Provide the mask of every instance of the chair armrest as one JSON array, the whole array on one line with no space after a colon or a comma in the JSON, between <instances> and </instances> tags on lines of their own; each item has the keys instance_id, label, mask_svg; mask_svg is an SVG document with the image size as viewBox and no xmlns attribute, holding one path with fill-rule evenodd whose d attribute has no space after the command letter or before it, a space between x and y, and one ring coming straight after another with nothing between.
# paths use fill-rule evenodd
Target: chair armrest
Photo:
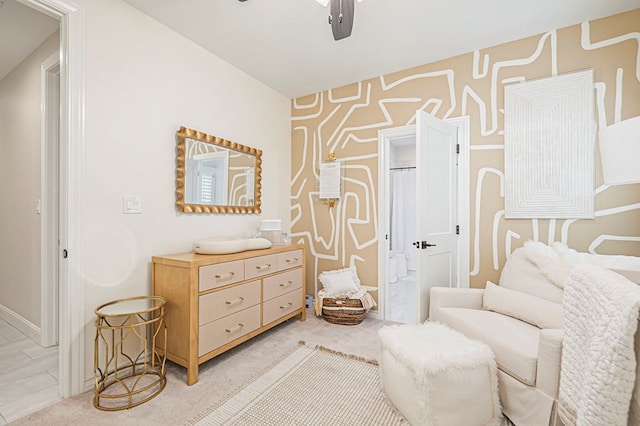
<instances>
[{"instance_id":1,"label":"chair armrest","mask_svg":"<svg viewBox=\"0 0 640 426\"><path fill-rule=\"evenodd\" d=\"M538 360L536 382L536 387L551 398L556 398L558 390L560 378L563 329L542 329L539 335Z\"/></svg>"},{"instance_id":2,"label":"chair armrest","mask_svg":"<svg viewBox=\"0 0 640 426\"><path fill-rule=\"evenodd\" d=\"M430 290L430 296L429 319L439 321L439 308L451 307L475 309L482 309L482 305L484 289L478 289L438 287L432 287Z\"/></svg>"}]
</instances>

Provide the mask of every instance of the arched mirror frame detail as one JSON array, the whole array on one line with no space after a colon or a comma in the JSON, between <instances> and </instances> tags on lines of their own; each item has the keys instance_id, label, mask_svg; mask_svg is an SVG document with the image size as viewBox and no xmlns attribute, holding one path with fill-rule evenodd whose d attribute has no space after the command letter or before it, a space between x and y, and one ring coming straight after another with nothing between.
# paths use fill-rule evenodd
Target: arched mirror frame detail
<instances>
[{"instance_id":1,"label":"arched mirror frame detail","mask_svg":"<svg viewBox=\"0 0 640 426\"><path fill-rule=\"evenodd\" d=\"M178 140L177 151L176 178L176 203L178 211L186 213L215 213L238 214L254 214L261 213L261 191L262 151L258 149L252 148L238 143L181 126L177 133ZM254 203L250 206L191 204L185 202L186 145L187 139L192 139L253 156L255 157Z\"/></svg>"}]
</instances>

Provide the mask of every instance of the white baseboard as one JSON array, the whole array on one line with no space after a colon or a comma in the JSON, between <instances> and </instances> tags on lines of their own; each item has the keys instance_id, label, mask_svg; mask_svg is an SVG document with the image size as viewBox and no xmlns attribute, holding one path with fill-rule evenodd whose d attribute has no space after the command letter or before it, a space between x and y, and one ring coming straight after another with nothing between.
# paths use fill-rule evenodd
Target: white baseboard
<instances>
[{"instance_id":1,"label":"white baseboard","mask_svg":"<svg viewBox=\"0 0 640 426\"><path fill-rule=\"evenodd\" d=\"M25 335L30 339L40 345L41 337L41 333L40 328L8 308L0 304L0 319L2 319Z\"/></svg>"},{"instance_id":2,"label":"white baseboard","mask_svg":"<svg viewBox=\"0 0 640 426\"><path fill-rule=\"evenodd\" d=\"M91 378L85 379L84 386L84 391L86 392L91 390L91 391L95 389L95 377L92 376Z\"/></svg>"}]
</instances>

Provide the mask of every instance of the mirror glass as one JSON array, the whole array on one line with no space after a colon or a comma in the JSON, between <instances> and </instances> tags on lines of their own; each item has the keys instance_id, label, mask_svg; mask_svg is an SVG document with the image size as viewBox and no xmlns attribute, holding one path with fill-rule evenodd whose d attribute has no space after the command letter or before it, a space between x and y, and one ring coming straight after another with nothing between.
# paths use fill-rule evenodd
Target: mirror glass
<instances>
[{"instance_id":1,"label":"mirror glass","mask_svg":"<svg viewBox=\"0 0 640 426\"><path fill-rule=\"evenodd\" d=\"M178 132L177 163L176 171L177 181L177 209L182 212L213 213L261 213L261 150L249 147L224 139L187 128L181 127Z\"/></svg>"}]
</instances>

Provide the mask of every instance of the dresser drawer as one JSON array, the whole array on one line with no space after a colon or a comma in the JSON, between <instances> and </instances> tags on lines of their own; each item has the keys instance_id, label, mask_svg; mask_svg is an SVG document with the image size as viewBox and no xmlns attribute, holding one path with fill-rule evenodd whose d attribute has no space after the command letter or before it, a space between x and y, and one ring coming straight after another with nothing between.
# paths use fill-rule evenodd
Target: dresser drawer
<instances>
[{"instance_id":1,"label":"dresser drawer","mask_svg":"<svg viewBox=\"0 0 640 426\"><path fill-rule=\"evenodd\" d=\"M199 290L200 292L231 284L245 280L244 267L244 260L238 260L236 261L227 262L206 266L201 266L199 269Z\"/></svg>"},{"instance_id":2,"label":"dresser drawer","mask_svg":"<svg viewBox=\"0 0 640 426\"><path fill-rule=\"evenodd\" d=\"M295 270L287 271L274 276L268 277L263 279L263 300L265 301L302 287L302 269L297 269Z\"/></svg>"},{"instance_id":3,"label":"dresser drawer","mask_svg":"<svg viewBox=\"0 0 640 426\"><path fill-rule=\"evenodd\" d=\"M260 303L260 281L255 281L236 286L204 295L199 297L199 325L203 325Z\"/></svg>"},{"instance_id":4,"label":"dresser drawer","mask_svg":"<svg viewBox=\"0 0 640 426\"><path fill-rule=\"evenodd\" d=\"M263 326L268 324L288 314L301 308L302 306L302 289L298 289L267 301L263 302Z\"/></svg>"},{"instance_id":5,"label":"dresser drawer","mask_svg":"<svg viewBox=\"0 0 640 426\"><path fill-rule=\"evenodd\" d=\"M277 253L272 255L267 255L251 258L245 259L245 279L250 279L268 274L270 274L278 271L278 257Z\"/></svg>"},{"instance_id":6,"label":"dresser drawer","mask_svg":"<svg viewBox=\"0 0 640 426\"><path fill-rule=\"evenodd\" d=\"M260 328L260 304L230 315L199 327L199 345L198 356L201 356L249 333Z\"/></svg>"},{"instance_id":7,"label":"dresser drawer","mask_svg":"<svg viewBox=\"0 0 640 426\"><path fill-rule=\"evenodd\" d=\"M302 250L295 250L278 254L278 270L283 270L288 269L302 265Z\"/></svg>"}]
</instances>

